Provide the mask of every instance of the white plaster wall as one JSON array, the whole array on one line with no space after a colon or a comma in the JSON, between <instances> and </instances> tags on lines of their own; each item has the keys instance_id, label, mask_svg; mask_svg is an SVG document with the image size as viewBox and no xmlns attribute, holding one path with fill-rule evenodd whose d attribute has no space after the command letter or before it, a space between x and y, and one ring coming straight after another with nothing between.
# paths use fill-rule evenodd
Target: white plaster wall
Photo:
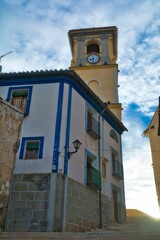
<instances>
[{"instance_id":1,"label":"white plaster wall","mask_svg":"<svg viewBox=\"0 0 160 240\"><path fill-rule=\"evenodd\" d=\"M68 84L64 84L64 89L63 102L62 115L61 132L60 145L59 152L60 150L59 158L59 162L58 171L62 173L63 173L64 169L64 162L65 148L66 134L67 120L68 104L68 98L69 86Z\"/></svg>"},{"instance_id":2,"label":"white plaster wall","mask_svg":"<svg viewBox=\"0 0 160 240\"><path fill-rule=\"evenodd\" d=\"M55 130L55 126L57 110L57 103L59 84L43 84L33 85L33 89L31 101L31 105L29 115L24 120L21 137L35 137L44 136L43 158L38 160L25 160L19 159L21 144L17 154L16 163L15 173L21 173L19 172L30 173L34 173L51 172L52 159L53 155L54 141Z\"/></svg>"},{"instance_id":3,"label":"white plaster wall","mask_svg":"<svg viewBox=\"0 0 160 240\"><path fill-rule=\"evenodd\" d=\"M74 151L74 150L72 142L77 139L82 143L77 153L71 156L68 167L69 167L68 171L68 175L72 178L84 184L84 169L85 153L85 149L86 149L91 152L95 155L97 156L98 154L97 149L98 151L97 145L97 141L86 132L85 127L86 115L85 117L86 106L86 102L73 88L72 103L72 107L71 124L70 145L70 151Z\"/></svg>"},{"instance_id":4,"label":"white plaster wall","mask_svg":"<svg viewBox=\"0 0 160 240\"><path fill-rule=\"evenodd\" d=\"M111 185L111 183L120 188L123 189L123 182L120 180L116 178L112 175L112 161L111 150L112 148L118 152L119 154L119 160L121 163L121 154L120 139L120 135L116 132L118 139L118 143L113 139L110 136L110 130L115 130L106 122L104 122L104 142L103 147L104 145L103 153L104 151L104 157L108 160L109 160L106 164L107 168L106 175L107 175L106 179L103 183L103 193L109 196L110 197L112 196Z\"/></svg>"},{"instance_id":5,"label":"white plaster wall","mask_svg":"<svg viewBox=\"0 0 160 240\"><path fill-rule=\"evenodd\" d=\"M22 130L22 137L33 137L44 136L43 159L37 160L19 160L19 156L20 148L17 154L17 162L15 172L18 173L22 172L27 173L32 173L51 172L51 167L53 155L55 128L57 109L57 103L59 88L59 83L53 84L43 84L33 85L33 88L31 104L29 116L25 118ZM68 163L68 176L84 184L84 172L85 148L97 157L94 167L98 168L98 141L88 134L85 129L86 113L86 101L82 98L78 92L72 89L71 121L70 144L70 151L74 151L72 142L77 139L82 143L77 153L71 156ZM112 128L108 123L104 121L103 128L103 135L101 141L101 156L109 160L106 164L107 168L107 176L106 180L103 180L103 193L110 197L112 196L111 187L111 183L122 189L123 187L122 182L112 176L111 147L112 147L119 152L119 156L121 159L121 153L120 144L117 144L109 135L109 133ZM68 104L68 97L69 85L64 83L63 108L61 130L59 164L58 168L60 172L63 172L64 160L64 149L66 137L66 127ZM0 96L7 99L8 87L0 88ZM117 135L120 143L119 133Z\"/></svg>"},{"instance_id":6,"label":"white plaster wall","mask_svg":"<svg viewBox=\"0 0 160 240\"><path fill-rule=\"evenodd\" d=\"M7 99L8 91L9 87L15 87L15 84L14 86L10 86L0 87L0 97L4 99L5 101Z\"/></svg>"},{"instance_id":7,"label":"white plaster wall","mask_svg":"<svg viewBox=\"0 0 160 240\"><path fill-rule=\"evenodd\" d=\"M74 151L73 143L72 142L77 139L83 144L80 147L80 148L76 154L73 154L69 160L68 169L68 176L82 183L84 183L84 158L85 138L85 101L73 88L72 97L72 104L71 119L71 123L70 142L70 151Z\"/></svg>"}]
</instances>

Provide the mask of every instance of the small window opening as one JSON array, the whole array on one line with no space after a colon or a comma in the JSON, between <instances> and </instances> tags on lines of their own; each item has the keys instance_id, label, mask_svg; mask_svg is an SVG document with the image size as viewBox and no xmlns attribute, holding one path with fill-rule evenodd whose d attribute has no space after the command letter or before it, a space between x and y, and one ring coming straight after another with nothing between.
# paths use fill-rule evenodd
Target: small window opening
<instances>
[{"instance_id":1,"label":"small window opening","mask_svg":"<svg viewBox=\"0 0 160 240\"><path fill-rule=\"evenodd\" d=\"M99 53L99 45L94 43L95 44L91 44L87 46L87 53L95 52Z\"/></svg>"},{"instance_id":2,"label":"small window opening","mask_svg":"<svg viewBox=\"0 0 160 240\"><path fill-rule=\"evenodd\" d=\"M13 91L12 93L11 104L12 104L17 108L22 111L25 112L27 104L28 91L26 90L19 90L17 91Z\"/></svg>"},{"instance_id":3,"label":"small window opening","mask_svg":"<svg viewBox=\"0 0 160 240\"><path fill-rule=\"evenodd\" d=\"M40 142L38 141L34 141L36 142L27 142L26 144L26 148L25 159L38 159L39 157L39 152Z\"/></svg>"}]
</instances>

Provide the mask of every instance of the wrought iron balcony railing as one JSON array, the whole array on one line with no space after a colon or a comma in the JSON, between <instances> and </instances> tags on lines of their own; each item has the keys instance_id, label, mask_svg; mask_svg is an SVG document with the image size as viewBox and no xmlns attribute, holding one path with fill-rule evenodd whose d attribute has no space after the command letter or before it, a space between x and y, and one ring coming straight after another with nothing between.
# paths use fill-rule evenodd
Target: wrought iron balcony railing
<instances>
[{"instance_id":1,"label":"wrought iron balcony railing","mask_svg":"<svg viewBox=\"0 0 160 240\"><path fill-rule=\"evenodd\" d=\"M101 178L100 171L99 171L90 165L88 163L87 168L87 184L89 185L91 184L98 188L102 187L101 186Z\"/></svg>"},{"instance_id":2,"label":"wrought iron balcony railing","mask_svg":"<svg viewBox=\"0 0 160 240\"><path fill-rule=\"evenodd\" d=\"M113 161L112 159L112 175L119 179L123 179L123 169L122 165L119 161L114 159Z\"/></svg>"},{"instance_id":3,"label":"wrought iron balcony railing","mask_svg":"<svg viewBox=\"0 0 160 240\"><path fill-rule=\"evenodd\" d=\"M87 132L93 136L94 138L99 139L100 137L100 124L91 116L93 115L88 112L87 125Z\"/></svg>"}]
</instances>

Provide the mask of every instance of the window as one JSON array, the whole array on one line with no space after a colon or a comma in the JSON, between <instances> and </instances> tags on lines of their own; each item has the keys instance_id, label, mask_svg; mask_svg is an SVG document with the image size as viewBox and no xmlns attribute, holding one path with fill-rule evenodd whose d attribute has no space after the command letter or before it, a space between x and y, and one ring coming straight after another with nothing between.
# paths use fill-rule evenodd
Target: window
<instances>
[{"instance_id":1,"label":"window","mask_svg":"<svg viewBox=\"0 0 160 240\"><path fill-rule=\"evenodd\" d=\"M87 46L87 53L95 52L99 53L99 45L94 43L90 44Z\"/></svg>"},{"instance_id":2,"label":"window","mask_svg":"<svg viewBox=\"0 0 160 240\"><path fill-rule=\"evenodd\" d=\"M99 188L101 185L101 181L99 169L98 171L94 166L95 166L97 162L96 160L96 156L91 153L88 151L86 151L87 155L86 156L86 162L85 171L86 169L85 178L86 178L85 181L88 186L95 186L93 187Z\"/></svg>"},{"instance_id":3,"label":"window","mask_svg":"<svg viewBox=\"0 0 160 240\"><path fill-rule=\"evenodd\" d=\"M37 159L39 158L39 154L40 142L38 141L31 141L30 143L30 141L26 143L26 146L25 159Z\"/></svg>"},{"instance_id":4,"label":"window","mask_svg":"<svg viewBox=\"0 0 160 240\"><path fill-rule=\"evenodd\" d=\"M100 125L97 120L92 116L94 116L94 112L92 112L88 107L87 112L87 122L86 131L96 139L100 138Z\"/></svg>"},{"instance_id":5,"label":"window","mask_svg":"<svg viewBox=\"0 0 160 240\"><path fill-rule=\"evenodd\" d=\"M113 139L118 143L118 138L116 132L113 130L111 130L110 133L110 137Z\"/></svg>"},{"instance_id":6,"label":"window","mask_svg":"<svg viewBox=\"0 0 160 240\"><path fill-rule=\"evenodd\" d=\"M21 110L26 116L29 115L30 104L31 100L32 90L32 86L28 86L26 87L10 87L8 92L7 101L14 105L17 109Z\"/></svg>"},{"instance_id":7,"label":"window","mask_svg":"<svg viewBox=\"0 0 160 240\"><path fill-rule=\"evenodd\" d=\"M106 164L103 160L102 165L102 178L106 179Z\"/></svg>"},{"instance_id":8,"label":"window","mask_svg":"<svg viewBox=\"0 0 160 240\"><path fill-rule=\"evenodd\" d=\"M22 138L22 140L20 154L19 158L22 159L30 160L33 159L31 160L41 159L43 154L43 147L44 141L44 137L26 137Z\"/></svg>"},{"instance_id":9,"label":"window","mask_svg":"<svg viewBox=\"0 0 160 240\"><path fill-rule=\"evenodd\" d=\"M123 179L123 170L121 162L119 160L119 156L118 152L113 149L112 150L112 175L119 179Z\"/></svg>"},{"instance_id":10,"label":"window","mask_svg":"<svg viewBox=\"0 0 160 240\"><path fill-rule=\"evenodd\" d=\"M13 91L11 100L11 104L12 104L22 111L25 112L27 104L27 101L28 91L24 90L22 91Z\"/></svg>"}]
</instances>

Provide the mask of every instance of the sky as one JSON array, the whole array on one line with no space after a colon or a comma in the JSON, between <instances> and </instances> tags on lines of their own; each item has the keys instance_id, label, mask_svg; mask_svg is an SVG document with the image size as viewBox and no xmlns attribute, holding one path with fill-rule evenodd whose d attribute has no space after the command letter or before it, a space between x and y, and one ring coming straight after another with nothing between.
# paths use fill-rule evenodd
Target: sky
<instances>
[{"instance_id":1,"label":"sky","mask_svg":"<svg viewBox=\"0 0 160 240\"><path fill-rule=\"evenodd\" d=\"M119 100L123 106L123 123L129 130L123 134L123 155L124 171L126 206L128 208L135 208L156 217L160 217L160 213L158 207L152 165L152 161L149 142L149 138L144 138L142 133L147 128L150 121L158 104L158 99L160 91L160 0L82 0L80 1L74 0L0 0L0 56L12 50L12 52L1 59L2 72L14 72L57 69L68 69L71 61L71 53L67 34L69 30L73 29L114 26L118 26L118 62L120 71L119 76Z\"/></svg>"}]
</instances>

